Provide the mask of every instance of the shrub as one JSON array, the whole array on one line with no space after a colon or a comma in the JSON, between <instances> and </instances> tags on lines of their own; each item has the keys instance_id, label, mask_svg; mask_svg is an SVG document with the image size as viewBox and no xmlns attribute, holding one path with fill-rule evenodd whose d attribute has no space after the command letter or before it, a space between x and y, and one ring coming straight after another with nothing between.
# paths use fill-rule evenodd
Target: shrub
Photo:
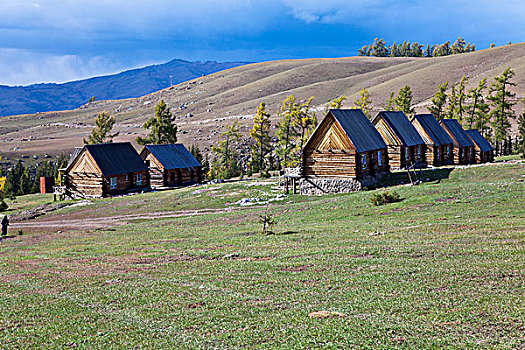
<instances>
[{"instance_id":1,"label":"shrub","mask_svg":"<svg viewBox=\"0 0 525 350\"><path fill-rule=\"evenodd\" d=\"M0 212L4 211L8 209L8 205L5 203L3 199L0 199Z\"/></svg>"},{"instance_id":2,"label":"shrub","mask_svg":"<svg viewBox=\"0 0 525 350\"><path fill-rule=\"evenodd\" d=\"M259 216L259 223L263 225L261 230L260 232L267 235L275 233L270 229L276 224L276 221L273 216L272 214L268 213L268 208L269 204L267 204L264 214Z\"/></svg>"},{"instance_id":3,"label":"shrub","mask_svg":"<svg viewBox=\"0 0 525 350\"><path fill-rule=\"evenodd\" d=\"M395 191L389 192L390 191L385 191L381 193L376 193L372 196L371 201L372 204L376 206L384 205L390 203L399 202L401 199L400 195Z\"/></svg>"}]
</instances>

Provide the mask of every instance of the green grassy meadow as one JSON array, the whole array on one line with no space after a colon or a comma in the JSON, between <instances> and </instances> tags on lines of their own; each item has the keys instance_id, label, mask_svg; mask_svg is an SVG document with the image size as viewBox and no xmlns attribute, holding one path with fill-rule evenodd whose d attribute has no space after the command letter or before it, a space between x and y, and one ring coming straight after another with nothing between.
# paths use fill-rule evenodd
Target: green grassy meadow
<instances>
[{"instance_id":1,"label":"green grassy meadow","mask_svg":"<svg viewBox=\"0 0 525 350\"><path fill-rule=\"evenodd\" d=\"M258 217L266 210L264 205L241 207L233 203L245 197L274 198L277 193L272 183L236 182L92 201L89 205L59 209L34 220L36 226L15 237L0 242L0 348L5 349L245 349L512 349L525 348L525 164L518 163L425 172L430 181L417 186L392 186L404 200L375 208L369 200L378 190L318 197L290 195L284 200L271 202L268 210L277 221L273 235L260 235ZM58 231L39 227L36 223L57 220L113 217L128 214L127 224L95 229ZM187 212L186 216L151 219L150 213ZM40 200L31 196L17 198L19 208ZM319 310L343 314L322 318L308 317Z\"/></svg>"}]
</instances>

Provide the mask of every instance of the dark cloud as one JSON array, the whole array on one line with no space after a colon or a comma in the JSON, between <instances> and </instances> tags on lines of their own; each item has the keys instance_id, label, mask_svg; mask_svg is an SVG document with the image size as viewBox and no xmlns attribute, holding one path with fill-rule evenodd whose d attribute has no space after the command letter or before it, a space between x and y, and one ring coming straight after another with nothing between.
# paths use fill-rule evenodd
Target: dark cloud
<instances>
[{"instance_id":1,"label":"dark cloud","mask_svg":"<svg viewBox=\"0 0 525 350\"><path fill-rule=\"evenodd\" d=\"M74 0L5 0L0 3L0 84L21 84L44 81L65 81L93 75L104 74L139 65L165 61L175 57L191 59L246 60L254 61L288 57L342 56L354 54L359 46L379 36L390 42L406 40L435 43L463 36L484 48L491 42L498 44L520 41L525 35L525 27L522 23L525 13L525 6L518 0L443 1L331 0L176 0L111 0L78 1Z\"/></svg>"}]
</instances>

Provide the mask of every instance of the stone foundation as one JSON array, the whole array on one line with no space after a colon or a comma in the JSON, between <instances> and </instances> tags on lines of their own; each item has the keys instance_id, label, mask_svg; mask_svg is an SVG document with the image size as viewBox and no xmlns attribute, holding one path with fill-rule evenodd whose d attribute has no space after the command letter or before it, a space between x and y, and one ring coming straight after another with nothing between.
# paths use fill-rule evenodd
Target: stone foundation
<instances>
[{"instance_id":1,"label":"stone foundation","mask_svg":"<svg viewBox=\"0 0 525 350\"><path fill-rule=\"evenodd\" d=\"M351 178L302 178L300 181L300 193L303 195L318 195L338 193L347 193L354 192L362 190L362 184L357 179Z\"/></svg>"},{"instance_id":2,"label":"stone foundation","mask_svg":"<svg viewBox=\"0 0 525 350\"><path fill-rule=\"evenodd\" d=\"M335 178L313 177L301 178L299 183L300 185L300 195L319 195L341 193L349 193L363 190L364 187L377 184L384 175L383 173L378 176L365 176L363 179L359 180L355 178Z\"/></svg>"}]
</instances>

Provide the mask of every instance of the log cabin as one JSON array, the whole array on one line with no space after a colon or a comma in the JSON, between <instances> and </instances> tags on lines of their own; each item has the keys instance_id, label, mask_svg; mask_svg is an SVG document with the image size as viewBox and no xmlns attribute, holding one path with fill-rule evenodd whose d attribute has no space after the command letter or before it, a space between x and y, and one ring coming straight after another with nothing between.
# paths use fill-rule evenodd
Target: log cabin
<instances>
[{"instance_id":1,"label":"log cabin","mask_svg":"<svg viewBox=\"0 0 525 350\"><path fill-rule=\"evenodd\" d=\"M388 148L389 163L392 170L405 169L410 166L417 163L421 165L425 165L425 143L417 131L403 112L399 111L383 111L378 113L372 122L384 140Z\"/></svg>"},{"instance_id":2,"label":"log cabin","mask_svg":"<svg viewBox=\"0 0 525 350\"><path fill-rule=\"evenodd\" d=\"M75 149L68 165L63 171L62 181L68 192L77 197L104 197L124 193L131 191L149 188L148 171L146 165L140 156L129 142L122 143L112 143L89 145Z\"/></svg>"},{"instance_id":3,"label":"log cabin","mask_svg":"<svg viewBox=\"0 0 525 350\"><path fill-rule=\"evenodd\" d=\"M481 163L492 162L494 159L494 147L480 134L478 130L474 129L470 129L465 131L467 135L471 140L474 144L474 148L475 160L476 163Z\"/></svg>"},{"instance_id":4,"label":"log cabin","mask_svg":"<svg viewBox=\"0 0 525 350\"><path fill-rule=\"evenodd\" d=\"M150 181L151 188L172 187L200 183L202 180L202 166L186 148L183 144L162 144L160 145L146 145L140 154L141 158L145 161L149 171Z\"/></svg>"},{"instance_id":5,"label":"log cabin","mask_svg":"<svg viewBox=\"0 0 525 350\"><path fill-rule=\"evenodd\" d=\"M439 166L453 163L453 141L437 121L432 114L416 114L412 120L412 123L424 141L426 145L425 159L428 166Z\"/></svg>"},{"instance_id":6,"label":"log cabin","mask_svg":"<svg viewBox=\"0 0 525 350\"><path fill-rule=\"evenodd\" d=\"M301 172L302 178L300 184L302 194L318 194L356 191L375 183L389 171L387 148L385 143L366 115L360 109L331 109L312 134L302 150L301 161L302 165Z\"/></svg>"},{"instance_id":7,"label":"log cabin","mask_svg":"<svg viewBox=\"0 0 525 350\"><path fill-rule=\"evenodd\" d=\"M443 128L452 139L453 141L453 164L470 164L475 162L474 148L474 144L471 140L467 135L465 131L456 119L443 119L439 122Z\"/></svg>"}]
</instances>

